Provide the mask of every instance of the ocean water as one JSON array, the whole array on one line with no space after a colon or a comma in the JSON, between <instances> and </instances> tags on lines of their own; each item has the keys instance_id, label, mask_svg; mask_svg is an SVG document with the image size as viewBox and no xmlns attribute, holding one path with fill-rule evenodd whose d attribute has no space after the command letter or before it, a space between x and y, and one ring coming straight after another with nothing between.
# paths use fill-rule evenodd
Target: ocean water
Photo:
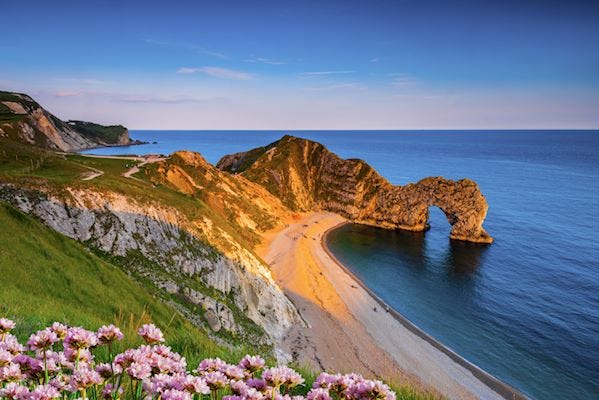
<instances>
[{"instance_id":1,"label":"ocean water","mask_svg":"<svg viewBox=\"0 0 599 400\"><path fill-rule=\"evenodd\" d=\"M394 184L403 184L438 175L453 179L468 177L476 181L487 198L490 208L484 226L496 242L489 246L450 241L448 237L450 227L441 211L432 206L430 218L431 229L425 233L391 231L349 224L330 233L328 240L331 251L367 285L389 304L431 335L469 360L535 399L599 399L599 210L599 131L331 131L325 132L237 131L131 131L132 137L159 144L92 150L95 154L168 153L178 149L198 150L213 164L223 155L270 143L286 133L319 141L344 158L362 158Z\"/></svg>"}]
</instances>

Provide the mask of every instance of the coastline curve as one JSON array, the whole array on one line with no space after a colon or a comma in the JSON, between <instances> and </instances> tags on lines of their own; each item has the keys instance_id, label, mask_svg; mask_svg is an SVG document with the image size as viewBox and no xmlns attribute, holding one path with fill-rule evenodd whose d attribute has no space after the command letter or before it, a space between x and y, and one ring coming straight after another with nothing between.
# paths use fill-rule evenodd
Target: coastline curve
<instances>
[{"instance_id":1,"label":"coastline curve","mask_svg":"<svg viewBox=\"0 0 599 400\"><path fill-rule=\"evenodd\" d=\"M320 238L321 246L329 257L334 261L336 265L352 279L382 307L397 321L412 333L447 356L456 363L467 370L482 383L507 400L532 400L530 398L516 389L487 372L475 364L467 360L454 351L431 336L389 305L366 285L350 270L337 259L328 246L327 241L328 236L332 231L352 222L348 221L344 221L326 230Z\"/></svg>"}]
</instances>

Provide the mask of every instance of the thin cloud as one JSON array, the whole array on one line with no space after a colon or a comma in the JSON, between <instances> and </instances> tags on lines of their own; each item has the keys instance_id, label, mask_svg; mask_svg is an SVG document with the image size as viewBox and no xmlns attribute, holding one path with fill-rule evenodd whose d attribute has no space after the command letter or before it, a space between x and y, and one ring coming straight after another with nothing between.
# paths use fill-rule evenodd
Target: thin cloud
<instances>
[{"instance_id":1,"label":"thin cloud","mask_svg":"<svg viewBox=\"0 0 599 400\"><path fill-rule=\"evenodd\" d=\"M241 71L224 68L208 66L198 68L192 67L183 67L178 70L177 73L182 74L186 74L203 73L210 76L222 79L245 80L252 80L256 78L255 74L250 73Z\"/></svg>"},{"instance_id":2,"label":"thin cloud","mask_svg":"<svg viewBox=\"0 0 599 400\"><path fill-rule=\"evenodd\" d=\"M207 55L218 58L225 59L230 58L225 54L221 52L210 50L203 46L191 43L176 43L170 42L151 39L143 39L144 42L152 45L164 47L168 47L184 49L194 52Z\"/></svg>"},{"instance_id":3,"label":"thin cloud","mask_svg":"<svg viewBox=\"0 0 599 400\"><path fill-rule=\"evenodd\" d=\"M199 103L205 103L211 100L184 96L156 96L134 95L120 95L118 96L113 96L113 100L118 102L127 103L140 103L145 104L149 103L164 104L176 104Z\"/></svg>"},{"instance_id":4,"label":"thin cloud","mask_svg":"<svg viewBox=\"0 0 599 400\"><path fill-rule=\"evenodd\" d=\"M59 91L54 93L54 96L59 97L73 97L81 95L81 92L77 91Z\"/></svg>"},{"instance_id":5,"label":"thin cloud","mask_svg":"<svg viewBox=\"0 0 599 400\"><path fill-rule=\"evenodd\" d=\"M324 76L328 75L345 74L351 74L356 72L352 70L338 70L336 71L323 71L309 72L305 72L298 74L301 76Z\"/></svg>"},{"instance_id":6,"label":"thin cloud","mask_svg":"<svg viewBox=\"0 0 599 400\"><path fill-rule=\"evenodd\" d=\"M97 79L85 78L54 78L54 80L64 82L70 82L82 84L87 85L112 85L114 82Z\"/></svg>"},{"instance_id":7,"label":"thin cloud","mask_svg":"<svg viewBox=\"0 0 599 400\"><path fill-rule=\"evenodd\" d=\"M310 87L304 88L304 90L309 91L323 91L341 89L346 89L359 88L360 84L356 82L347 82L349 83L344 83L334 84L326 86L316 87Z\"/></svg>"},{"instance_id":8,"label":"thin cloud","mask_svg":"<svg viewBox=\"0 0 599 400\"><path fill-rule=\"evenodd\" d=\"M372 63L377 63L381 60L377 57L373 58L369 61Z\"/></svg>"},{"instance_id":9,"label":"thin cloud","mask_svg":"<svg viewBox=\"0 0 599 400\"><path fill-rule=\"evenodd\" d=\"M282 65L286 63L275 59L271 59L262 57L256 57L252 55L250 58L244 60L244 62L255 63L260 63L272 65Z\"/></svg>"}]
</instances>

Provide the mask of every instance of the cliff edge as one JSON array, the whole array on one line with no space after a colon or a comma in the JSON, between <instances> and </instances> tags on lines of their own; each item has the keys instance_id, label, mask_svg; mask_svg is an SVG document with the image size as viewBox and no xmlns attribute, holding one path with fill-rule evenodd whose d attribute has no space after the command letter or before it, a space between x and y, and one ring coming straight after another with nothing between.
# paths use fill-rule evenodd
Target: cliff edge
<instances>
[{"instance_id":1,"label":"cliff edge","mask_svg":"<svg viewBox=\"0 0 599 400\"><path fill-rule=\"evenodd\" d=\"M130 139L127 128L119 125L109 126L104 126L88 122L78 121L70 121L64 122L43 108L28 95L23 94L0 91L0 137L7 137L16 141L43 148L62 151L74 151L101 146L126 145L136 143Z\"/></svg>"},{"instance_id":2,"label":"cliff edge","mask_svg":"<svg viewBox=\"0 0 599 400\"><path fill-rule=\"evenodd\" d=\"M492 243L493 239L482 227L489 205L476 183L468 178L455 181L439 177L428 177L416 183L403 186L392 185L364 161L356 159L342 159L317 142L285 135L282 139L267 146L223 157L217 164L217 168L232 173L239 174L248 180L259 184L281 200L286 206L295 211L323 210L338 213L354 222L386 228L419 231L428 230L428 211L430 206L437 206L444 212L452 228L449 236L453 239L481 243Z\"/></svg>"}]
</instances>

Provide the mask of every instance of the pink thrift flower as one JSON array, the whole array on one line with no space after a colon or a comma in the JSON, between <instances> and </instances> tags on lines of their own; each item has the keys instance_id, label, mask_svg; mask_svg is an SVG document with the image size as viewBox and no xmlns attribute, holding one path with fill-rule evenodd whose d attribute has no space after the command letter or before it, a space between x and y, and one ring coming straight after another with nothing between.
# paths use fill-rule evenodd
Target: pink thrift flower
<instances>
[{"instance_id":1,"label":"pink thrift flower","mask_svg":"<svg viewBox=\"0 0 599 400\"><path fill-rule=\"evenodd\" d=\"M25 349L18 341L16 337L12 335L7 333L8 334L4 334L4 339L0 343L0 349L6 350L12 354L16 355L24 351Z\"/></svg>"},{"instance_id":2,"label":"pink thrift flower","mask_svg":"<svg viewBox=\"0 0 599 400\"><path fill-rule=\"evenodd\" d=\"M106 385L102 391L102 399L107 400L112 400L116 390L116 386L110 383ZM124 389L121 387L119 387L117 396L116 397L117 399L121 397L121 396L124 392Z\"/></svg>"},{"instance_id":3,"label":"pink thrift flower","mask_svg":"<svg viewBox=\"0 0 599 400\"><path fill-rule=\"evenodd\" d=\"M306 400L333 400L331 396L330 397L329 392L327 389L321 388L314 388L310 390L310 391L307 395Z\"/></svg>"},{"instance_id":4,"label":"pink thrift flower","mask_svg":"<svg viewBox=\"0 0 599 400\"><path fill-rule=\"evenodd\" d=\"M9 365L13 358L13 355L7 350L0 348L0 367L3 367Z\"/></svg>"},{"instance_id":5,"label":"pink thrift flower","mask_svg":"<svg viewBox=\"0 0 599 400\"><path fill-rule=\"evenodd\" d=\"M95 371L91 369L86 366L84 366L75 370L71 376L69 382L69 391L74 392L84 390L94 385L100 385L103 381L100 375Z\"/></svg>"},{"instance_id":6,"label":"pink thrift flower","mask_svg":"<svg viewBox=\"0 0 599 400\"><path fill-rule=\"evenodd\" d=\"M265 361L262 357L258 356L254 356L246 355L239 363L240 367L246 370L251 374L260 370L265 366Z\"/></svg>"},{"instance_id":7,"label":"pink thrift flower","mask_svg":"<svg viewBox=\"0 0 599 400\"><path fill-rule=\"evenodd\" d=\"M111 378L113 375L116 376L121 374L122 372L122 367L119 365L113 363L112 365L108 363L103 363L98 365L97 365L95 369L102 378L107 379Z\"/></svg>"},{"instance_id":8,"label":"pink thrift flower","mask_svg":"<svg viewBox=\"0 0 599 400\"><path fill-rule=\"evenodd\" d=\"M189 375L184 375L184 378L179 381L181 383L182 389L187 391L192 394L210 394L210 389L206 382L203 378L195 376Z\"/></svg>"},{"instance_id":9,"label":"pink thrift flower","mask_svg":"<svg viewBox=\"0 0 599 400\"><path fill-rule=\"evenodd\" d=\"M278 387L282 385L286 385L288 387L293 387L303 383L304 379L297 372L290 368L283 366L266 369L263 373L262 377L266 382L269 385L273 387Z\"/></svg>"},{"instance_id":10,"label":"pink thrift flower","mask_svg":"<svg viewBox=\"0 0 599 400\"><path fill-rule=\"evenodd\" d=\"M228 364L219 358L213 359L205 359L201 361L196 371L201 374L202 373L220 371L225 368Z\"/></svg>"},{"instance_id":11,"label":"pink thrift flower","mask_svg":"<svg viewBox=\"0 0 599 400\"><path fill-rule=\"evenodd\" d=\"M38 385L31 393L29 399L32 400L49 400L58 398L62 397L58 390L54 387L50 385Z\"/></svg>"},{"instance_id":12,"label":"pink thrift flower","mask_svg":"<svg viewBox=\"0 0 599 400\"><path fill-rule=\"evenodd\" d=\"M204 379L211 390L217 390L225 387L229 382L225 375L221 372L217 371L212 371L214 372L209 372L204 375Z\"/></svg>"},{"instance_id":13,"label":"pink thrift flower","mask_svg":"<svg viewBox=\"0 0 599 400\"><path fill-rule=\"evenodd\" d=\"M144 324L138 331L138 335L142 337L148 344L153 344L161 342L164 342L164 338L162 333L160 329L153 324Z\"/></svg>"},{"instance_id":14,"label":"pink thrift flower","mask_svg":"<svg viewBox=\"0 0 599 400\"><path fill-rule=\"evenodd\" d=\"M13 329L14 329L16 325L13 321L6 318L0 318L0 334L3 334L8 333Z\"/></svg>"},{"instance_id":15,"label":"pink thrift flower","mask_svg":"<svg viewBox=\"0 0 599 400\"><path fill-rule=\"evenodd\" d=\"M17 383L12 382L7 384L4 388L0 388L0 398L4 398L14 400L25 400L29 399L29 390L28 388Z\"/></svg>"},{"instance_id":16,"label":"pink thrift flower","mask_svg":"<svg viewBox=\"0 0 599 400\"><path fill-rule=\"evenodd\" d=\"M162 399L165 400L190 400L193 398L192 397L190 393L186 391L182 391L174 389L166 389L162 394Z\"/></svg>"},{"instance_id":17,"label":"pink thrift flower","mask_svg":"<svg viewBox=\"0 0 599 400\"><path fill-rule=\"evenodd\" d=\"M85 349L97 346L97 338L95 333L79 327L68 328L64 341L65 346L74 349Z\"/></svg>"},{"instance_id":18,"label":"pink thrift flower","mask_svg":"<svg viewBox=\"0 0 599 400\"><path fill-rule=\"evenodd\" d=\"M97 333L98 341L99 344L109 344L118 341L122 340L124 336L120 329L114 325L110 324L112 325L104 326L100 327Z\"/></svg>"},{"instance_id":19,"label":"pink thrift flower","mask_svg":"<svg viewBox=\"0 0 599 400\"><path fill-rule=\"evenodd\" d=\"M27 344L31 350L46 350L50 348L54 344L59 341L57 334L49 329L46 329L39 331L35 334L31 335L27 343Z\"/></svg>"},{"instance_id":20,"label":"pink thrift flower","mask_svg":"<svg viewBox=\"0 0 599 400\"><path fill-rule=\"evenodd\" d=\"M20 365L16 363L12 363L0 369L0 382L16 382L22 380L24 377Z\"/></svg>"},{"instance_id":21,"label":"pink thrift flower","mask_svg":"<svg viewBox=\"0 0 599 400\"><path fill-rule=\"evenodd\" d=\"M151 376L151 372L152 372L151 368L148 364L144 363L133 362L126 370L127 374L133 379L142 380L147 378Z\"/></svg>"},{"instance_id":22,"label":"pink thrift flower","mask_svg":"<svg viewBox=\"0 0 599 400\"><path fill-rule=\"evenodd\" d=\"M62 340L66 337L66 335L68 330L67 326L58 322L54 322L48 329L55 333L61 341Z\"/></svg>"}]
</instances>

